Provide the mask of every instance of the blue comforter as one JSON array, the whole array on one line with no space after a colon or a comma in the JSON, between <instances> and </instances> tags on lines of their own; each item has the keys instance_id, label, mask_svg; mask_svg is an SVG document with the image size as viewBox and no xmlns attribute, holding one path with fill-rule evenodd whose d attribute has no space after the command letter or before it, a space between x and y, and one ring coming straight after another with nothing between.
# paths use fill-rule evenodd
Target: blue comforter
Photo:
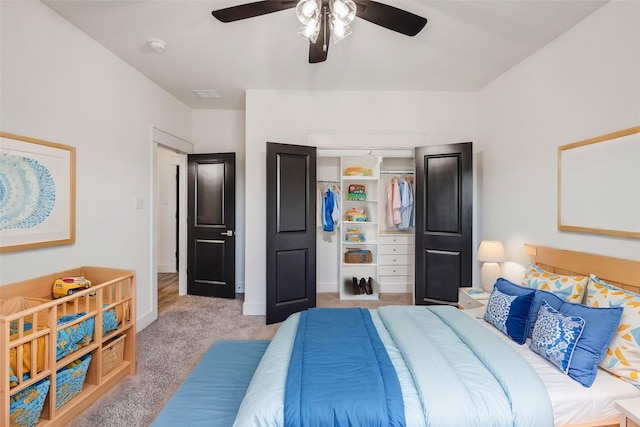
<instances>
[{"instance_id":1,"label":"blue comforter","mask_svg":"<svg viewBox=\"0 0 640 427\"><path fill-rule=\"evenodd\" d=\"M317 308L301 313L288 371L285 394L284 421L286 427L307 426L339 426L380 427L405 425L403 400L399 381L391 361L375 328L368 310L355 308L339 310Z\"/></svg>"},{"instance_id":2,"label":"blue comforter","mask_svg":"<svg viewBox=\"0 0 640 427\"><path fill-rule=\"evenodd\" d=\"M554 424L551 403L545 388L535 371L497 336L484 328L473 319L453 307L443 306L435 307L408 306L404 307L384 307L370 311L373 322L398 376L404 401L406 426L454 426L458 427L513 426L550 426ZM300 316L296 313L281 325L257 369L238 412L234 426L276 427L284 425L286 383ZM334 332L327 328L329 336Z\"/></svg>"}]
</instances>

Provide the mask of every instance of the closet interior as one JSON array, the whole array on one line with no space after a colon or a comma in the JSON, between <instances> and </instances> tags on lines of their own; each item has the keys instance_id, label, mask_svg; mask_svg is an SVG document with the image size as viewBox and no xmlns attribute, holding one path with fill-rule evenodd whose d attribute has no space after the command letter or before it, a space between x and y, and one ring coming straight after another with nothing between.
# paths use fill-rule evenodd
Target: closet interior
<instances>
[{"instance_id":1,"label":"closet interior","mask_svg":"<svg viewBox=\"0 0 640 427\"><path fill-rule=\"evenodd\" d=\"M338 292L341 299L376 300L381 293L414 293L414 232L415 222L414 157L405 150L384 150L384 156L367 149L354 154L353 150L340 156L338 149L325 154L319 149L317 161L317 292Z\"/></svg>"}]
</instances>

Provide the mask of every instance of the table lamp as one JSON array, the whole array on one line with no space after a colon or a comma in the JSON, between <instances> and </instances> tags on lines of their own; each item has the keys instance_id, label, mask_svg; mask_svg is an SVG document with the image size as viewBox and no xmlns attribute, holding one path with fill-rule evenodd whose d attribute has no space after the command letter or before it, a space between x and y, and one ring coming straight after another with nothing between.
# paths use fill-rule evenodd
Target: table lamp
<instances>
[{"instance_id":1,"label":"table lamp","mask_svg":"<svg viewBox=\"0 0 640 427\"><path fill-rule=\"evenodd\" d=\"M484 290L488 292L492 291L495 281L500 277L501 273L500 265L497 263L506 261L506 256L504 248L500 241L488 240L482 240L477 255L477 260L483 262L480 274L481 284Z\"/></svg>"}]
</instances>

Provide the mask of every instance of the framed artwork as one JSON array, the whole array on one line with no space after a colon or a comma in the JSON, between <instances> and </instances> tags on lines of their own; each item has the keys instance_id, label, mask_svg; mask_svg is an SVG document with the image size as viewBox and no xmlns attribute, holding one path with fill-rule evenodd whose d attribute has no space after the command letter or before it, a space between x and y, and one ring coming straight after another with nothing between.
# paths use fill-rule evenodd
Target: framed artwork
<instances>
[{"instance_id":1,"label":"framed artwork","mask_svg":"<svg viewBox=\"0 0 640 427\"><path fill-rule=\"evenodd\" d=\"M12 134L0 131L0 252L5 252L58 245L75 243L75 147Z\"/></svg>"},{"instance_id":2,"label":"framed artwork","mask_svg":"<svg viewBox=\"0 0 640 427\"><path fill-rule=\"evenodd\" d=\"M632 128L622 130L575 143L565 145L558 147L558 230L612 235L623 237L640 238L640 191L638 187L640 178L640 125Z\"/></svg>"}]
</instances>

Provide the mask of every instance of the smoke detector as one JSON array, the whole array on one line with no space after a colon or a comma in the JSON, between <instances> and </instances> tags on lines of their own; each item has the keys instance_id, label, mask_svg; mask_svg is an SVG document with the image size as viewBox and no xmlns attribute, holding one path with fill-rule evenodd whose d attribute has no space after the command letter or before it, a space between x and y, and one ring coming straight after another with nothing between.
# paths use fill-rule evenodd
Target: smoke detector
<instances>
[{"instance_id":1,"label":"smoke detector","mask_svg":"<svg viewBox=\"0 0 640 427\"><path fill-rule=\"evenodd\" d=\"M147 41L147 42L151 49L155 52L159 53L163 53L166 49L166 43L162 40L156 38L152 38Z\"/></svg>"}]
</instances>

